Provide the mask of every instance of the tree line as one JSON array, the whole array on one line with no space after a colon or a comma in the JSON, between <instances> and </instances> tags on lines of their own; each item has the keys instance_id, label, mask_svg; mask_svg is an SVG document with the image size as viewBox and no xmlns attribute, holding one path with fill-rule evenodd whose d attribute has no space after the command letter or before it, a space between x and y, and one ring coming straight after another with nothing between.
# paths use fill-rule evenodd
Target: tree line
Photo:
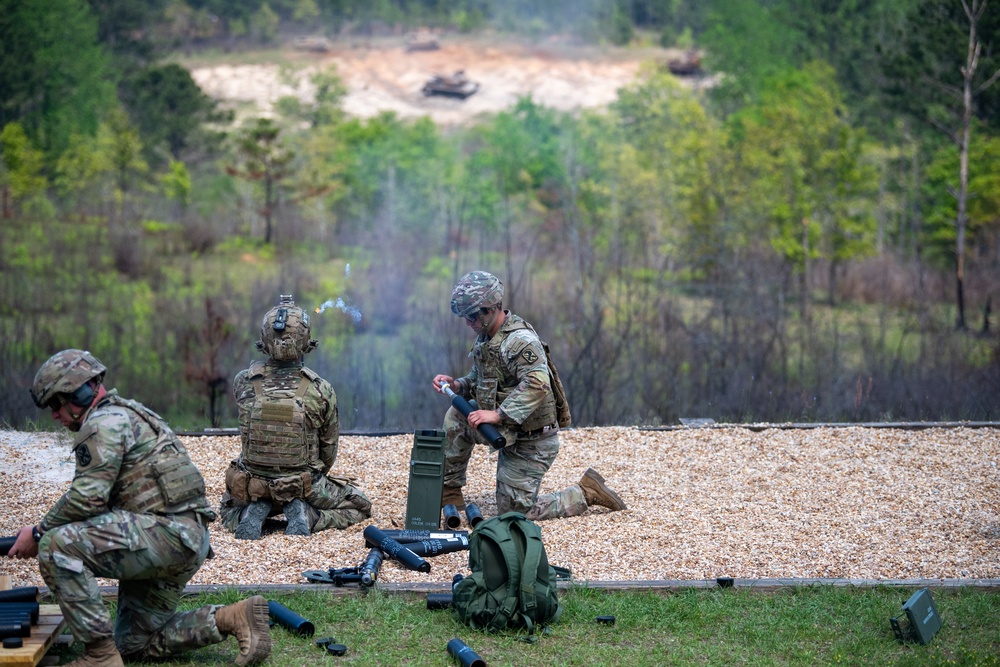
<instances>
[{"instance_id":1,"label":"tree line","mask_svg":"<svg viewBox=\"0 0 1000 667\"><path fill-rule=\"evenodd\" d=\"M89 349L111 367L110 382L185 426L233 425L236 416L228 382L251 361L261 315L285 292L312 310L320 347L306 361L336 386L346 429L433 428L447 407L428 385L435 372L464 373L470 334L447 310L451 286L467 270L485 268L503 277L507 306L533 323L552 348L579 424L670 423L688 415L726 420L994 419L1000 394L1000 345L990 320L1000 261L996 56L993 46L1000 9L981 0L799 4L779 1L645 2L534 2L153 2L0 0L0 328L0 374L12 389L0 401L0 422L20 426L39 418L26 393L35 369L50 353L68 346ZM653 61L608 109L567 115L525 99L469 128L444 131L427 119L404 121L389 113L363 121L342 112L343 87L334 70L316 74L314 100L282 99L277 116L238 124L198 89L185 69L162 58L174 49L264 35L233 34L233 22L265 9L274 13L277 30L293 31L312 10L329 34L396 25L577 31L580 39L673 41L704 50L705 67L721 76L717 86L693 92ZM216 32L189 34L177 27L197 14Z\"/></svg>"}]
</instances>

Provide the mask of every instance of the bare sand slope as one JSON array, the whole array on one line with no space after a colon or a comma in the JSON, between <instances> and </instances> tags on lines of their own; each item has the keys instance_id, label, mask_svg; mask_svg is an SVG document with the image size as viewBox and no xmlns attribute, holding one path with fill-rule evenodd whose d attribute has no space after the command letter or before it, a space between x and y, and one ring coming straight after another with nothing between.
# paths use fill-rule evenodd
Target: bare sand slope
<instances>
[{"instance_id":1,"label":"bare sand slope","mask_svg":"<svg viewBox=\"0 0 1000 667\"><path fill-rule=\"evenodd\" d=\"M293 56L300 66L291 77L276 64L217 65L193 68L192 77L207 94L231 104L246 104L264 113L271 113L275 101L282 96L295 96L311 101L315 91L308 79L313 73L333 66L349 90L342 106L348 114L365 118L390 110L405 119L426 116L444 126L466 123L484 113L494 113L511 107L520 97L528 96L546 107L567 111L604 106L615 99L618 89L634 81L643 63L662 65L671 52L664 50L618 51L591 49L568 49L552 43L532 44L491 43L484 39L472 40L442 40L439 50L407 52L401 40L373 45L339 46L327 53ZM421 94L422 85L433 75L448 75L463 69L468 78L480 84L479 92L464 100Z\"/></svg>"}]
</instances>

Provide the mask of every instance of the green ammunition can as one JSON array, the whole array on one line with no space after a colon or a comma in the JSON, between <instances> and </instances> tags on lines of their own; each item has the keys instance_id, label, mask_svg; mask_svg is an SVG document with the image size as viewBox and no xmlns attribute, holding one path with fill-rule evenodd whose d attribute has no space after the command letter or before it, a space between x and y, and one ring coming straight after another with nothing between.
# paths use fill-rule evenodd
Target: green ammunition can
<instances>
[{"instance_id":1,"label":"green ammunition can","mask_svg":"<svg viewBox=\"0 0 1000 667\"><path fill-rule=\"evenodd\" d=\"M417 430L414 435L414 440L411 453L405 529L440 529L440 524L446 433L442 430Z\"/></svg>"}]
</instances>

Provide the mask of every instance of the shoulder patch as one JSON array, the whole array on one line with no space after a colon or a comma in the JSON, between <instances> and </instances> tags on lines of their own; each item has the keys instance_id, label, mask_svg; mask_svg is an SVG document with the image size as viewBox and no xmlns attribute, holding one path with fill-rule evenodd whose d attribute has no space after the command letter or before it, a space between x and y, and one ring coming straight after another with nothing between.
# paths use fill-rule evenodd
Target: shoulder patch
<instances>
[{"instance_id":1,"label":"shoulder patch","mask_svg":"<svg viewBox=\"0 0 1000 667\"><path fill-rule=\"evenodd\" d=\"M539 358L537 354L529 347L522 351L520 356L526 361L530 364L534 364Z\"/></svg>"},{"instance_id":2,"label":"shoulder patch","mask_svg":"<svg viewBox=\"0 0 1000 667\"><path fill-rule=\"evenodd\" d=\"M75 450L77 465L80 468L87 468L92 463L93 459L89 449L86 443L82 443L77 446Z\"/></svg>"}]
</instances>

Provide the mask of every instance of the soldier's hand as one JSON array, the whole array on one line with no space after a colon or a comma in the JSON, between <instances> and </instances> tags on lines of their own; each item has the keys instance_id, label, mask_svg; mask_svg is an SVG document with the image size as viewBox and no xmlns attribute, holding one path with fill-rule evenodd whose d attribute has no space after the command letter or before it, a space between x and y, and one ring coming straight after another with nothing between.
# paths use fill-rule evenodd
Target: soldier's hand
<instances>
[{"instance_id":1,"label":"soldier's hand","mask_svg":"<svg viewBox=\"0 0 1000 667\"><path fill-rule=\"evenodd\" d=\"M23 526L18 534L16 541L8 553L9 557L21 559L35 558L38 554L38 545L35 541L32 535L32 526Z\"/></svg>"},{"instance_id":2,"label":"soldier's hand","mask_svg":"<svg viewBox=\"0 0 1000 667\"><path fill-rule=\"evenodd\" d=\"M501 424L501 416L496 410L477 410L470 413L468 417L468 422L474 429L484 424Z\"/></svg>"},{"instance_id":3,"label":"soldier's hand","mask_svg":"<svg viewBox=\"0 0 1000 667\"><path fill-rule=\"evenodd\" d=\"M454 392L456 388L453 386L454 378L450 376L442 374L439 374L434 377L433 384L435 390L439 393L443 393L441 385L442 383L446 383Z\"/></svg>"}]
</instances>

